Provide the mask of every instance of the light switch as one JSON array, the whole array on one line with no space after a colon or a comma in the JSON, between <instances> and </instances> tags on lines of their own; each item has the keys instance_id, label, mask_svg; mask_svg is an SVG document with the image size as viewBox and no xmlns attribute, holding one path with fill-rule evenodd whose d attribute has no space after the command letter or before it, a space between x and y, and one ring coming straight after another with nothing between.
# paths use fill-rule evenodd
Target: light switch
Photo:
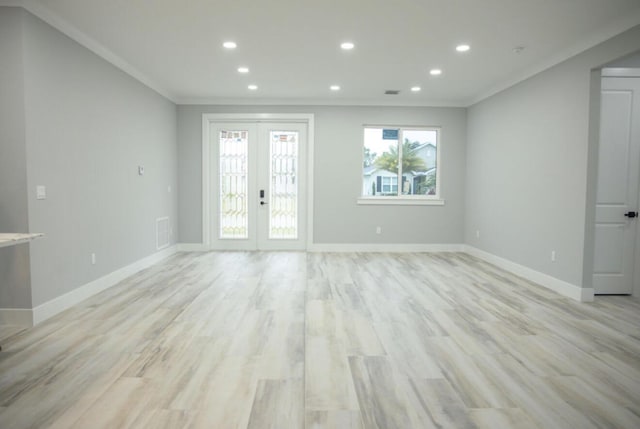
<instances>
[{"instance_id":1,"label":"light switch","mask_svg":"<svg viewBox=\"0 0 640 429\"><path fill-rule=\"evenodd\" d=\"M138 173L140 176L144 175L145 170L144 167L145 166L138 166Z\"/></svg>"},{"instance_id":2,"label":"light switch","mask_svg":"<svg viewBox=\"0 0 640 429\"><path fill-rule=\"evenodd\" d=\"M42 185L38 185L36 188L36 197L38 200L42 200L46 199L46 187Z\"/></svg>"}]
</instances>

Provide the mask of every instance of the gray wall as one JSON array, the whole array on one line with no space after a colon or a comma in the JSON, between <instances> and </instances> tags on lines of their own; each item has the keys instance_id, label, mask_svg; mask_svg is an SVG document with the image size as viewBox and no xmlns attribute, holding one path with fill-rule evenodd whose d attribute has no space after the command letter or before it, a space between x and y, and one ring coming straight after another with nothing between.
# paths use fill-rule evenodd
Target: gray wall
<instances>
[{"instance_id":1,"label":"gray wall","mask_svg":"<svg viewBox=\"0 0 640 429\"><path fill-rule=\"evenodd\" d=\"M22 34L22 19L25 13L21 8L0 8L0 232L28 232L27 201L27 186L23 77ZM29 264L29 245L21 245L13 247L0 248L0 308L30 308L31 298Z\"/></svg>"},{"instance_id":2,"label":"gray wall","mask_svg":"<svg viewBox=\"0 0 640 429\"><path fill-rule=\"evenodd\" d=\"M176 108L174 104L114 67L32 15L23 11L19 23L23 28L24 96L27 189L18 190L28 199L28 228L30 232L43 232L45 237L31 243L31 306L35 307L87 283L152 254L156 251L155 221L158 217L169 216L177 232L177 173ZM35 200L36 185L46 185L47 200ZM147 171L143 177L137 174L137 165L143 165ZM91 265L90 253L96 253L98 263ZM22 86L21 81L15 78L8 85ZM17 103L12 109L19 111Z\"/></svg>"},{"instance_id":3,"label":"gray wall","mask_svg":"<svg viewBox=\"0 0 640 429\"><path fill-rule=\"evenodd\" d=\"M607 67L623 68L640 68L640 51L634 54L620 59L618 59L608 64L607 63Z\"/></svg>"},{"instance_id":4,"label":"gray wall","mask_svg":"<svg viewBox=\"0 0 640 429\"><path fill-rule=\"evenodd\" d=\"M313 106L285 107L281 106L218 106L184 105L178 107L179 179L179 220L181 242L198 243L202 241L201 155L202 139L202 113L313 113L315 118L314 186L314 242L319 243L461 243L463 239L465 147L466 110L461 108L338 107ZM441 126L442 198L446 200L445 206L358 206L356 201L361 191L363 124L385 124ZM375 235L375 226L382 226L383 234Z\"/></svg>"},{"instance_id":5,"label":"gray wall","mask_svg":"<svg viewBox=\"0 0 640 429\"><path fill-rule=\"evenodd\" d=\"M590 137L591 70L640 49L640 26L630 30L471 107L468 112L465 242L473 246L576 285L590 286L590 268L584 265L592 263L592 225L586 221L591 215L593 174L593 164L588 155L598 152L590 149L598 140ZM550 250L557 251L557 262L550 262ZM481 238L475 237L478 229Z\"/></svg>"}]
</instances>

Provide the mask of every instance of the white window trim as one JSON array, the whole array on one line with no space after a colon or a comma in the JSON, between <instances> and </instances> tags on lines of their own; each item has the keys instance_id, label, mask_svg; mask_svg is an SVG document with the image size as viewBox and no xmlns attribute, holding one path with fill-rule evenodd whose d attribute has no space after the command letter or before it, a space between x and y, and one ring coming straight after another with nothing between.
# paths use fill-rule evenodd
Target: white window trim
<instances>
[{"instance_id":1,"label":"white window trim","mask_svg":"<svg viewBox=\"0 0 640 429\"><path fill-rule=\"evenodd\" d=\"M395 180L396 195L398 191L398 177L396 176L382 176L381 181L381 192L385 193L384 192L384 190L385 186L389 186L389 193L390 193L394 186L394 182ZM389 183L387 184L389 185L385 185L385 180L386 178Z\"/></svg>"},{"instance_id":2,"label":"white window trim","mask_svg":"<svg viewBox=\"0 0 640 429\"><path fill-rule=\"evenodd\" d=\"M441 199L427 198L420 196L383 196L377 197L371 196L369 197L360 197L356 200L358 205L428 205L441 206L445 205L445 200Z\"/></svg>"},{"instance_id":3,"label":"white window trim","mask_svg":"<svg viewBox=\"0 0 640 429\"><path fill-rule=\"evenodd\" d=\"M422 126L396 125L364 124L362 129L371 128L381 128L398 129L401 135L403 130L419 130L436 131L437 135L436 166L436 175L437 191L436 195L409 195L387 196L364 196L360 195L357 200L357 205L428 205L441 206L445 205L445 200L441 198L441 189L440 185L441 181L441 152L442 128L438 126ZM402 144L400 136L398 142L399 146L398 150L400 158L402 155ZM360 166L364 164L364 150L362 154L363 157ZM363 188L362 180L360 183L360 193Z\"/></svg>"}]
</instances>

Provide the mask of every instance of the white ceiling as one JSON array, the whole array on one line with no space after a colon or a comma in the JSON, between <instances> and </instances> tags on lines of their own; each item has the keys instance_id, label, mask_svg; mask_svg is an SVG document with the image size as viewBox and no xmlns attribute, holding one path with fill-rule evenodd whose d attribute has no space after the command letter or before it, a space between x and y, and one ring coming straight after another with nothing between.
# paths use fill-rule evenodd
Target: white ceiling
<instances>
[{"instance_id":1,"label":"white ceiling","mask_svg":"<svg viewBox=\"0 0 640 429\"><path fill-rule=\"evenodd\" d=\"M233 103L445 105L466 106L640 23L640 0L249 0L15 0L26 8L158 91L179 103ZM470 44L472 49L466 54L455 52L455 46L462 42ZM347 40L356 43L355 50L343 52L338 45ZM235 40L239 47L233 51L224 50L222 43L227 40ZM240 75L236 70L241 64L250 67L250 74ZM429 76L429 70L435 67L444 70L440 77ZM382 94L387 89L401 90L400 95L392 96ZM342 87L338 93L329 91L331 83ZM422 86L422 92L411 93L410 86ZM517 45L526 47L519 55L512 51ZM251 82L260 88L253 92L246 89Z\"/></svg>"}]
</instances>

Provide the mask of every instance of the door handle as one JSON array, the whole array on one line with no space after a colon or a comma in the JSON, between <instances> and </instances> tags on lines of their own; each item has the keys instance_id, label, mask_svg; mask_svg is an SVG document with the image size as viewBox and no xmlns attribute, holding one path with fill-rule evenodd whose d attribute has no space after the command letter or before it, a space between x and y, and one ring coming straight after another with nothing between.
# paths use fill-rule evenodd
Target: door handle
<instances>
[{"instance_id":1,"label":"door handle","mask_svg":"<svg viewBox=\"0 0 640 429\"><path fill-rule=\"evenodd\" d=\"M638 216L638 212L633 211L629 211L629 212L624 214L625 217L634 218Z\"/></svg>"},{"instance_id":2,"label":"door handle","mask_svg":"<svg viewBox=\"0 0 640 429\"><path fill-rule=\"evenodd\" d=\"M263 201L260 201L260 205L266 205L269 204Z\"/></svg>"}]
</instances>

